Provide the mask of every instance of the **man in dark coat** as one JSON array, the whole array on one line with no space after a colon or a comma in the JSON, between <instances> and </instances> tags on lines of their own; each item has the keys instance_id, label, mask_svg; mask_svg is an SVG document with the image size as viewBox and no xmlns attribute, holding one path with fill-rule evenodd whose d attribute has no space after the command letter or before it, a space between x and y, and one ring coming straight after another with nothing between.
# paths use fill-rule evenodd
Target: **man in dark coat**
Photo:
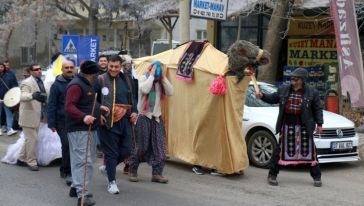
<instances>
[{"instance_id":1,"label":"man in dark coat","mask_svg":"<svg viewBox=\"0 0 364 206\"><path fill-rule=\"evenodd\" d=\"M279 113L276 126L276 132L280 134L280 144L276 146L277 150L273 153L272 162L269 172L268 179L268 183L274 186L278 185L276 178L279 172L280 165L285 165L310 164L310 173L314 180L314 186L318 187L322 187L321 177L321 173L317 159L317 154L313 136L315 129L317 133L321 133L323 121L323 113L318 91L306 84L305 81L308 76L307 70L302 68L297 68L291 75L291 85L282 85L277 92L270 94L257 93L255 97L273 105L279 103Z\"/></svg>"},{"instance_id":2,"label":"man in dark coat","mask_svg":"<svg viewBox=\"0 0 364 206\"><path fill-rule=\"evenodd\" d=\"M99 104L95 100L96 93L94 87L97 77L99 69L96 63L89 61L85 61L80 65L81 73L76 75L68 85L66 92L66 101L65 105L66 115L66 126L69 143L72 179L72 184L70 192L70 196L74 197L78 196L78 206L82 205L82 198L84 198L84 206L91 206L95 204L92 193L90 195L90 183L93 171L93 164L95 160L95 152L96 148L95 141L97 134L96 130L98 127L101 112L107 116L109 112L108 108ZM86 150L88 153L87 159L85 159ZM87 169L87 173L84 177L84 170Z\"/></svg>"},{"instance_id":3,"label":"man in dark coat","mask_svg":"<svg viewBox=\"0 0 364 206\"><path fill-rule=\"evenodd\" d=\"M104 120L104 125L99 128L99 136L105 159L105 167L100 167L100 171L104 174L107 174L108 180L109 182L107 187L107 191L112 194L119 194L119 190L116 181L116 168L118 164L126 159L130 155L131 149L131 126L130 121L135 122L137 117L137 106L135 101L133 101L132 88L125 76L121 71L122 67L122 59L116 55L109 58L108 70L105 74L99 75L98 80L101 89L100 93L101 103L108 107L111 112L109 116L103 116Z\"/></svg>"},{"instance_id":4,"label":"man in dark coat","mask_svg":"<svg viewBox=\"0 0 364 206\"><path fill-rule=\"evenodd\" d=\"M69 146L67 134L65 126L65 106L66 92L67 86L72 79L75 73L75 68L74 63L70 61L67 61L62 64L62 74L57 76L55 80L50 89L50 94L48 100L48 126L53 132L57 132L60 138L62 146L62 163L60 169L60 173L61 177L65 178L66 184L70 186L72 183Z\"/></svg>"},{"instance_id":5,"label":"man in dark coat","mask_svg":"<svg viewBox=\"0 0 364 206\"><path fill-rule=\"evenodd\" d=\"M0 121L5 123L6 121L7 127L7 135L9 136L14 134L18 131L13 130L13 114L10 108L5 105L3 101L4 97L8 90L14 87L18 86L14 73L7 72L6 69L8 64L3 63L5 64L0 63ZM0 137L2 134L2 132L0 128ZM6 120L5 122L5 118L6 116Z\"/></svg>"}]
</instances>

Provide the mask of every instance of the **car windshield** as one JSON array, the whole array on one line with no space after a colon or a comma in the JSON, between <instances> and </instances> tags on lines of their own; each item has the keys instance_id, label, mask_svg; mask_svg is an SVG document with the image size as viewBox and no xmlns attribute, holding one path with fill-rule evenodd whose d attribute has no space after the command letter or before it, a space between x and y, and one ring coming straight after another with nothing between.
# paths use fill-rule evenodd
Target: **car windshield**
<instances>
[{"instance_id":1,"label":"car windshield","mask_svg":"<svg viewBox=\"0 0 364 206\"><path fill-rule=\"evenodd\" d=\"M250 107L273 107L278 106L277 104L275 105L269 104L262 101L263 100L256 99L255 94L254 86L250 84L247 90L247 94L246 97L245 104ZM262 93L269 94L273 93L277 91L277 89L274 85L264 84L259 84L259 87Z\"/></svg>"}]
</instances>

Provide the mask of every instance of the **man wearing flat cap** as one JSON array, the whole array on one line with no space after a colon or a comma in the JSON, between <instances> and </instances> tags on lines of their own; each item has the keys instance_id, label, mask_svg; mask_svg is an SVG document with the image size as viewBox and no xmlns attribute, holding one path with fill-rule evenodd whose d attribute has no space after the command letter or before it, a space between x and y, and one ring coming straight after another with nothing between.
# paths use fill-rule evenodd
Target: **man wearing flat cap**
<instances>
[{"instance_id":1,"label":"man wearing flat cap","mask_svg":"<svg viewBox=\"0 0 364 206\"><path fill-rule=\"evenodd\" d=\"M73 197L78 197L78 205L81 205L82 192L83 186L83 177L85 178L84 203L85 206L95 205L95 203L89 191L89 186L93 171L93 163L95 159L96 143L95 139L97 134L96 130L99 122L101 113L108 115L109 111L107 107L101 105L95 101L95 95L96 93L94 87L99 70L97 64L91 61L86 61L82 63L80 68L81 72L74 77L72 81L68 85L66 95L66 101L65 105L66 115L66 127L68 136L70 152L72 180L73 180L69 196ZM88 156L86 162L85 160L86 148L88 148ZM85 177L84 177L84 170L86 166L87 172Z\"/></svg>"},{"instance_id":2,"label":"man wearing flat cap","mask_svg":"<svg viewBox=\"0 0 364 206\"><path fill-rule=\"evenodd\" d=\"M321 133L323 121L323 113L318 91L304 82L307 80L308 74L307 70L303 68L298 68L291 73L291 85L282 85L276 92L271 94L257 93L255 97L271 104L279 104L279 113L276 126L276 133L280 133L279 144L274 151L268 177L268 184L275 186L279 185L276 179L279 172L280 166L304 164L310 166L310 173L314 181L314 187L322 187L321 176L321 172L318 163L316 149L313 136L313 132Z\"/></svg>"}]
</instances>

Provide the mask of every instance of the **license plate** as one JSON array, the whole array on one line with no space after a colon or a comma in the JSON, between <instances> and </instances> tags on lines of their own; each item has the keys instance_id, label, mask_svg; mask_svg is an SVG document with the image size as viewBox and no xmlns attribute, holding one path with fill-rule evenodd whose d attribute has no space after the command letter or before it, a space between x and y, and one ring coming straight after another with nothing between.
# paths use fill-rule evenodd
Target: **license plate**
<instances>
[{"instance_id":1,"label":"license plate","mask_svg":"<svg viewBox=\"0 0 364 206\"><path fill-rule=\"evenodd\" d=\"M352 149L353 147L353 142L351 141L348 141L344 142L331 142L331 150L343 150Z\"/></svg>"}]
</instances>

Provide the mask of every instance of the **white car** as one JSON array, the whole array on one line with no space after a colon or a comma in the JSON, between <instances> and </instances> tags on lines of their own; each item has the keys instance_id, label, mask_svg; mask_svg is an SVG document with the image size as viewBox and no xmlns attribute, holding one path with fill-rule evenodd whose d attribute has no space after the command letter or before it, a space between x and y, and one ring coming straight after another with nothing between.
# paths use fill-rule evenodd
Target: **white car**
<instances>
[{"instance_id":1,"label":"white car","mask_svg":"<svg viewBox=\"0 0 364 206\"><path fill-rule=\"evenodd\" d=\"M272 155L278 141L279 136L275 134L275 127L277 118L279 111L278 105L271 105L255 98L255 92L252 84L247 88L246 100L244 109L243 124L243 132L247 145L249 159L252 164L259 167L267 168L270 164ZM316 145L319 163L342 162L356 161L360 159L358 151L359 138L356 132L354 123L343 116L324 110L323 113L324 118L323 131L320 135L314 133L314 140ZM273 85L260 82L259 86L262 92L267 93L272 93L278 89Z\"/></svg>"}]
</instances>

